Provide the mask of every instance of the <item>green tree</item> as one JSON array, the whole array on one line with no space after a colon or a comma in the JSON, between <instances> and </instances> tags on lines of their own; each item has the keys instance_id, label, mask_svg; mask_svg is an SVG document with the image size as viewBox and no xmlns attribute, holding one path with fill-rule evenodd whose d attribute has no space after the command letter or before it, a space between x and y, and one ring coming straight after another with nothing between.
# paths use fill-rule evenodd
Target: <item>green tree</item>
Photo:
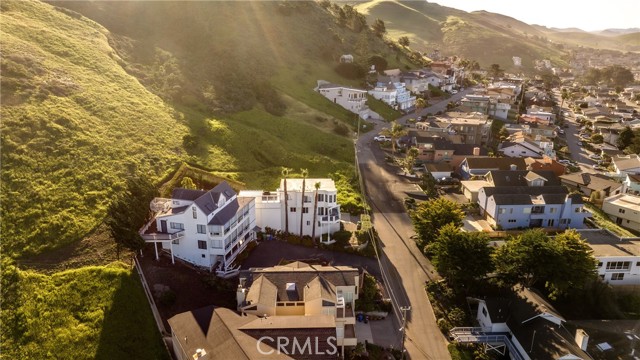
<instances>
[{"instance_id":1,"label":"green tree","mask_svg":"<svg viewBox=\"0 0 640 360\"><path fill-rule=\"evenodd\" d=\"M512 286L518 283L528 287L538 284L543 284L550 293L550 298L556 298L567 293L570 289L578 289L586 286L595 275L597 262L593 256L591 249L575 230L570 229L554 238L549 237L541 229L532 229L509 241L495 252L494 261L498 278L504 286Z\"/></svg>"},{"instance_id":2,"label":"green tree","mask_svg":"<svg viewBox=\"0 0 640 360\"><path fill-rule=\"evenodd\" d=\"M450 223L441 228L436 239L429 247L429 251L433 256L433 263L438 272L448 280L450 284L467 289L471 288L478 284L478 280L493 270L493 264L491 254L493 249L488 246L489 240L485 234L478 232L467 232L461 231L459 227L452 223Z\"/></svg>"},{"instance_id":3,"label":"green tree","mask_svg":"<svg viewBox=\"0 0 640 360\"><path fill-rule=\"evenodd\" d=\"M597 277L597 266L598 262L593 255L593 251L590 247L587 242L583 240L578 232L573 229L569 229L556 236L553 240L559 249L558 256L558 261L565 265L556 268L552 278L547 280L546 286L550 292L550 298L554 299L562 295L566 295L571 289L581 289Z\"/></svg>"},{"instance_id":4,"label":"green tree","mask_svg":"<svg viewBox=\"0 0 640 360\"><path fill-rule=\"evenodd\" d=\"M619 150L623 150L632 144L634 139L634 134L630 127L626 126L620 133L618 138L616 142L616 146L617 146Z\"/></svg>"},{"instance_id":5,"label":"green tree","mask_svg":"<svg viewBox=\"0 0 640 360\"><path fill-rule=\"evenodd\" d=\"M500 130L499 129L498 136L501 142L509 138L510 134L506 128L506 127L503 126Z\"/></svg>"},{"instance_id":6,"label":"green tree","mask_svg":"<svg viewBox=\"0 0 640 360\"><path fill-rule=\"evenodd\" d=\"M408 131L402 125L397 123L396 121L391 121L391 128L385 128L381 130L380 134L387 136L391 138L392 148L394 155L396 151L396 142L399 138L408 134Z\"/></svg>"},{"instance_id":7,"label":"green tree","mask_svg":"<svg viewBox=\"0 0 640 360\"><path fill-rule=\"evenodd\" d=\"M372 55L369 59L369 65L371 65L375 66L375 69L377 72L381 72L387 69L388 65L388 64L387 60L383 57L379 55Z\"/></svg>"},{"instance_id":8,"label":"green tree","mask_svg":"<svg viewBox=\"0 0 640 360\"><path fill-rule=\"evenodd\" d=\"M562 100L561 105L560 107L562 108L564 103L566 99L568 99L570 95L565 87L564 89L563 87L561 94L561 98Z\"/></svg>"},{"instance_id":9,"label":"green tree","mask_svg":"<svg viewBox=\"0 0 640 360\"><path fill-rule=\"evenodd\" d=\"M109 229L111 235L114 239L117 245L116 249L118 258L122 247L132 250L140 250L144 245L144 241L138 232L150 218L150 214L149 205L152 199L157 195L157 191L153 185L146 177L140 176L127 178L127 188L122 192L114 195L107 211L107 216L105 221Z\"/></svg>"},{"instance_id":10,"label":"green tree","mask_svg":"<svg viewBox=\"0 0 640 360\"><path fill-rule=\"evenodd\" d=\"M407 36L403 36L399 38L398 41L399 44L404 47L408 47L410 43L409 38Z\"/></svg>"},{"instance_id":11,"label":"green tree","mask_svg":"<svg viewBox=\"0 0 640 360\"><path fill-rule=\"evenodd\" d=\"M372 27L372 28L374 32L378 37L382 38L387 31L386 32L386 27L384 21L378 18L379 19L376 19Z\"/></svg>"},{"instance_id":12,"label":"green tree","mask_svg":"<svg viewBox=\"0 0 640 360\"><path fill-rule=\"evenodd\" d=\"M308 175L308 170L306 169L301 169L302 181L301 199L300 216L300 231L299 235L302 239L303 233L304 208L305 198L305 186L306 178Z\"/></svg>"},{"instance_id":13,"label":"green tree","mask_svg":"<svg viewBox=\"0 0 640 360\"><path fill-rule=\"evenodd\" d=\"M425 194L430 198L434 198L437 197L436 183L434 178L433 177L430 172L425 172L421 177L421 183L420 185Z\"/></svg>"},{"instance_id":14,"label":"green tree","mask_svg":"<svg viewBox=\"0 0 640 360\"><path fill-rule=\"evenodd\" d=\"M597 144L601 144L604 142L604 138L603 135L599 134L593 134L590 139L592 143Z\"/></svg>"},{"instance_id":15,"label":"green tree","mask_svg":"<svg viewBox=\"0 0 640 360\"><path fill-rule=\"evenodd\" d=\"M640 154L640 129L636 129L633 131L634 135L633 140L631 144L626 148L625 152L633 154Z\"/></svg>"},{"instance_id":16,"label":"green tree","mask_svg":"<svg viewBox=\"0 0 640 360\"><path fill-rule=\"evenodd\" d=\"M415 112L416 116L418 116L422 109L426 108L428 104L426 100L422 98L418 98L416 99L415 108Z\"/></svg>"},{"instance_id":17,"label":"green tree","mask_svg":"<svg viewBox=\"0 0 640 360\"><path fill-rule=\"evenodd\" d=\"M488 73L495 81L495 79L503 76L504 75L504 71L500 66L499 64L492 64L489 69Z\"/></svg>"},{"instance_id":18,"label":"green tree","mask_svg":"<svg viewBox=\"0 0 640 360\"><path fill-rule=\"evenodd\" d=\"M289 168L284 167L281 169L281 173L283 178L284 197L285 209L285 233L289 234L289 210L288 201L287 180L288 176L290 172Z\"/></svg>"},{"instance_id":19,"label":"green tree","mask_svg":"<svg viewBox=\"0 0 640 360\"><path fill-rule=\"evenodd\" d=\"M412 173L415 161L419 154L419 150L414 147L412 147L407 150L406 155L404 161L404 167L407 173Z\"/></svg>"},{"instance_id":20,"label":"green tree","mask_svg":"<svg viewBox=\"0 0 640 360\"><path fill-rule=\"evenodd\" d=\"M197 188L192 178L186 176L181 180L180 185L181 187L185 189L189 189L194 190Z\"/></svg>"},{"instance_id":21,"label":"green tree","mask_svg":"<svg viewBox=\"0 0 640 360\"><path fill-rule=\"evenodd\" d=\"M314 199L313 221L312 230L312 238L315 243L316 240L315 234L316 230L317 217L318 199L318 192L321 186L321 182L316 182L314 185L315 190Z\"/></svg>"},{"instance_id":22,"label":"green tree","mask_svg":"<svg viewBox=\"0 0 640 360\"><path fill-rule=\"evenodd\" d=\"M462 221L465 215L458 204L444 198L435 198L437 199L428 200L419 204L415 210L410 215L413 221L416 232L418 236L416 241L420 249L426 251L425 246L433 241L437 235L440 228L450 223L457 227L462 226Z\"/></svg>"}]
</instances>

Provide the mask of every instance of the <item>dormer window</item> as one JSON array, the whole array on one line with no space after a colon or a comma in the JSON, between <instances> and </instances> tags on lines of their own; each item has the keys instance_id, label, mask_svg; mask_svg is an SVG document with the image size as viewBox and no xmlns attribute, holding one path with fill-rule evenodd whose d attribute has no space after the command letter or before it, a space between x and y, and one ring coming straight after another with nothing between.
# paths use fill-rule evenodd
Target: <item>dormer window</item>
<instances>
[{"instance_id":1,"label":"dormer window","mask_svg":"<svg viewBox=\"0 0 640 360\"><path fill-rule=\"evenodd\" d=\"M194 205L192 208L192 213L193 219L197 219L197 209Z\"/></svg>"}]
</instances>

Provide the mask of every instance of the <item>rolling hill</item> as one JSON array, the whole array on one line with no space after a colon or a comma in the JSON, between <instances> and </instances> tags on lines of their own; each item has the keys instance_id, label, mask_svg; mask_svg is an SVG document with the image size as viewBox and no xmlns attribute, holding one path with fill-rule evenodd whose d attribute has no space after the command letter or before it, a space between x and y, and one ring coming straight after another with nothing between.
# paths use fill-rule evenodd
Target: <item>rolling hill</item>
<instances>
[{"instance_id":1,"label":"rolling hill","mask_svg":"<svg viewBox=\"0 0 640 360\"><path fill-rule=\"evenodd\" d=\"M356 8L368 17L369 23L378 18L385 21L389 36L396 40L402 36L408 36L413 50L423 51L429 54L436 48L444 55L454 55L476 60L485 69L495 62L509 70L518 70L513 67L512 56L521 56L524 69L532 69L535 60L548 59L561 66L567 65L567 56L565 46L581 46L624 51L638 51L640 32L630 33L622 32L608 36L584 32L578 29L551 29L537 25L530 25L504 15L482 11L467 12L424 1L374 0L357 3Z\"/></svg>"}]
</instances>

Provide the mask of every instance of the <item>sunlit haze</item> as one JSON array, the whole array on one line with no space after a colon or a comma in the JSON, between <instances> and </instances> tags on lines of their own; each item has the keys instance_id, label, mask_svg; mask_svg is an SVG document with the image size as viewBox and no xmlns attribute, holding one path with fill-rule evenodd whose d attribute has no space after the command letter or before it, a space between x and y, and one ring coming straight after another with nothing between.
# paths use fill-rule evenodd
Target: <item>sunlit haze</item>
<instances>
[{"instance_id":1,"label":"sunlit haze","mask_svg":"<svg viewBox=\"0 0 640 360\"><path fill-rule=\"evenodd\" d=\"M603 2L591 2L568 0L509 1L503 0L437 0L432 2L470 12L478 10L484 10L509 16L526 23L558 28L577 28L587 31L594 31L612 28L629 28L640 27L640 0L611 0Z\"/></svg>"}]
</instances>

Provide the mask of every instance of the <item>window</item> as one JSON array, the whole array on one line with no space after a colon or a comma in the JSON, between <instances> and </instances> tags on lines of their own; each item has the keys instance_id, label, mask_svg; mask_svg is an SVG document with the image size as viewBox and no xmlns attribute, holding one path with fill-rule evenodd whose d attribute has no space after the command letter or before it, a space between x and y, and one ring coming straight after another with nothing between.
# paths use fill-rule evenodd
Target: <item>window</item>
<instances>
[{"instance_id":1,"label":"window","mask_svg":"<svg viewBox=\"0 0 640 360\"><path fill-rule=\"evenodd\" d=\"M303 207L302 209L302 213L305 214L309 213L309 208L307 207Z\"/></svg>"},{"instance_id":2,"label":"window","mask_svg":"<svg viewBox=\"0 0 640 360\"><path fill-rule=\"evenodd\" d=\"M194 205L194 207L192 207L192 213L193 219L197 219L197 209Z\"/></svg>"},{"instance_id":3,"label":"window","mask_svg":"<svg viewBox=\"0 0 640 360\"><path fill-rule=\"evenodd\" d=\"M290 207L290 212L296 212L296 207Z\"/></svg>"},{"instance_id":4,"label":"window","mask_svg":"<svg viewBox=\"0 0 640 360\"><path fill-rule=\"evenodd\" d=\"M307 203L311 202L311 197L306 195L304 197L304 202Z\"/></svg>"},{"instance_id":5,"label":"window","mask_svg":"<svg viewBox=\"0 0 640 360\"><path fill-rule=\"evenodd\" d=\"M206 234L206 225L202 225L198 224L197 227L197 233L202 234Z\"/></svg>"},{"instance_id":6,"label":"window","mask_svg":"<svg viewBox=\"0 0 640 360\"><path fill-rule=\"evenodd\" d=\"M184 230L184 225L185 224L181 223L170 222L170 228L173 229Z\"/></svg>"},{"instance_id":7,"label":"window","mask_svg":"<svg viewBox=\"0 0 640 360\"><path fill-rule=\"evenodd\" d=\"M483 305L482 312L485 317L488 316L487 310Z\"/></svg>"},{"instance_id":8,"label":"window","mask_svg":"<svg viewBox=\"0 0 640 360\"><path fill-rule=\"evenodd\" d=\"M550 213L553 214L557 212L557 208L550 208Z\"/></svg>"},{"instance_id":9,"label":"window","mask_svg":"<svg viewBox=\"0 0 640 360\"><path fill-rule=\"evenodd\" d=\"M524 208L523 211L524 214L530 214L531 212L531 208Z\"/></svg>"},{"instance_id":10,"label":"window","mask_svg":"<svg viewBox=\"0 0 640 360\"><path fill-rule=\"evenodd\" d=\"M181 202L177 200L173 200L172 203L174 205L179 205L180 203Z\"/></svg>"},{"instance_id":11,"label":"window","mask_svg":"<svg viewBox=\"0 0 640 360\"><path fill-rule=\"evenodd\" d=\"M306 224L308 227L310 225L310 221L307 221Z\"/></svg>"},{"instance_id":12,"label":"window","mask_svg":"<svg viewBox=\"0 0 640 360\"><path fill-rule=\"evenodd\" d=\"M318 194L318 201L320 202L324 202L324 194Z\"/></svg>"},{"instance_id":13,"label":"window","mask_svg":"<svg viewBox=\"0 0 640 360\"><path fill-rule=\"evenodd\" d=\"M631 265L631 261L614 261L612 262L608 262L606 266L607 271L608 270L629 270Z\"/></svg>"},{"instance_id":14,"label":"window","mask_svg":"<svg viewBox=\"0 0 640 360\"><path fill-rule=\"evenodd\" d=\"M504 214L506 213L506 209L504 208L500 208L498 213L500 214Z\"/></svg>"},{"instance_id":15,"label":"window","mask_svg":"<svg viewBox=\"0 0 640 360\"><path fill-rule=\"evenodd\" d=\"M640 261L636 263L636 266L640 267Z\"/></svg>"},{"instance_id":16,"label":"window","mask_svg":"<svg viewBox=\"0 0 640 360\"><path fill-rule=\"evenodd\" d=\"M206 241L202 240L198 240L198 249L205 249L207 248L207 244Z\"/></svg>"},{"instance_id":17,"label":"window","mask_svg":"<svg viewBox=\"0 0 640 360\"><path fill-rule=\"evenodd\" d=\"M619 209L619 213L625 214L623 213L625 213L625 209Z\"/></svg>"},{"instance_id":18,"label":"window","mask_svg":"<svg viewBox=\"0 0 640 360\"><path fill-rule=\"evenodd\" d=\"M509 208L509 213L512 214L513 212L513 208L511 208L510 210Z\"/></svg>"},{"instance_id":19,"label":"window","mask_svg":"<svg viewBox=\"0 0 640 360\"><path fill-rule=\"evenodd\" d=\"M597 266L598 268L602 267L603 263L601 262L599 262Z\"/></svg>"},{"instance_id":20,"label":"window","mask_svg":"<svg viewBox=\"0 0 640 360\"><path fill-rule=\"evenodd\" d=\"M625 274L623 273L613 273L611 279L611 280L616 281L623 280Z\"/></svg>"}]
</instances>

